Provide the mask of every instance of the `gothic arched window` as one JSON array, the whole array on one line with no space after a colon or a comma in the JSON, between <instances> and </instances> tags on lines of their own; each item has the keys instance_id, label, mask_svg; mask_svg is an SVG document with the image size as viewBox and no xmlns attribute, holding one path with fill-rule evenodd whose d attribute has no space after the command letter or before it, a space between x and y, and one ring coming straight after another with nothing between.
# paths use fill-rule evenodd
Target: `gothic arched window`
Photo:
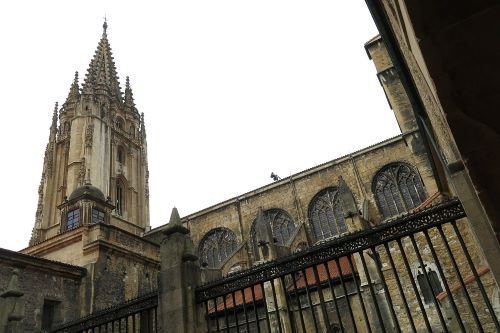
<instances>
[{"instance_id":1,"label":"gothic arched window","mask_svg":"<svg viewBox=\"0 0 500 333\"><path fill-rule=\"evenodd\" d=\"M273 238L275 244L281 245L285 245L290 239L296 228L295 224L289 214L285 211L281 209L270 209L263 212L264 217L270 225ZM251 230L251 235L252 243L254 247L254 252L258 253L256 236L255 227L256 219L253 223Z\"/></svg>"},{"instance_id":2,"label":"gothic arched window","mask_svg":"<svg viewBox=\"0 0 500 333\"><path fill-rule=\"evenodd\" d=\"M378 206L384 218L394 216L416 207L424 201L426 197L424 186L418 172L412 166L402 163L394 163L386 166L379 170L373 180L373 191Z\"/></svg>"},{"instance_id":3,"label":"gothic arched window","mask_svg":"<svg viewBox=\"0 0 500 333\"><path fill-rule=\"evenodd\" d=\"M218 228L210 231L204 236L200 243L199 248L200 262L210 268L219 268L220 264L231 255L232 255L237 248L237 240L235 235L231 230L224 228Z\"/></svg>"},{"instance_id":4,"label":"gothic arched window","mask_svg":"<svg viewBox=\"0 0 500 333\"><path fill-rule=\"evenodd\" d=\"M116 205L115 210L118 215L122 215L123 214L124 196L123 185L119 182L117 182L116 187Z\"/></svg>"},{"instance_id":5,"label":"gothic arched window","mask_svg":"<svg viewBox=\"0 0 500 333\"><path fill-rule=\"evenodd\" d=\"M344 216L338 196L338 190L334 187L329 187L319 192L312 200L309 206L309 221L316 241L338 236L348 231L345 221Z\"/></svg>"}]
</instances>

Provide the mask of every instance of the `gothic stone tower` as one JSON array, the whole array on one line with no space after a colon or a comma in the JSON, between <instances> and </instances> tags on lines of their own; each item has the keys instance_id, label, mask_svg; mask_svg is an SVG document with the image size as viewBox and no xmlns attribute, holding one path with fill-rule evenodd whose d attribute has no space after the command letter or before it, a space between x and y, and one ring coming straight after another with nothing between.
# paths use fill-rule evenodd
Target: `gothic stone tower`
<instances>
[{"instance_id":1,"label":"gothic stone tower","mask_svg":"<svg viewBox=\"0 0 500 333\"><path fill-rule=\"evenodd\" d=\"M39 189L39 201L36 213L36 220L30 245L36 244L63 232L81 225L103 220L108 208L110 213L105 222L137 235L141 234L149 225L147 144L143 115L138 115L128 77L126 78L125 95L121 91L116 69L107 35L107 23L105 22L102 36L88 69L82 88L79 87L77 72L66 100L61 109L56 105L44 160L42 177ZM106 195L99 199L101 207L88 211L74 208L79 207L75 200L78 188L92 184L92 188Z\"/></svg>"},{"instance_id":2,"label":"gothic stone tower","mask_svg":"<svg viewBox=\"0 0 500 333\"><path fill-rule=\"evenodd\" d=\"M60 110L56 103L44 160L35 225L29 247L21 251L22 253L84 267L88 271L80 286L80 298L74 302L82 316L156 289L156 278L159 267L158 246L140 236L149 228L148 177L147 150L144 117L137 112L128 77L126 81L124 97L121 90L107 35L107 23L104 23L104 30L95 54L90 63L83 85L80 90L77 74L72 84L68 97ZM63 295L52 295L57 299Z\"/></svg>"}]
</instances>

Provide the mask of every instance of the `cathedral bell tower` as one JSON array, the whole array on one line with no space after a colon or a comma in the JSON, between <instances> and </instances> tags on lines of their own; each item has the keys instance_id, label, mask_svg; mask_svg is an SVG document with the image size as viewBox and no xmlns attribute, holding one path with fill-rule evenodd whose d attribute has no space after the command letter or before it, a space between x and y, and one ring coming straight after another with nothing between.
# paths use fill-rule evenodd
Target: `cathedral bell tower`
<instances>
[{"instance_id":1,"label":"cathedral bell tower","mask_svg":"<svg viewBox=\"0 0 500 333\"><path fill-rule=\"evenodd\" d=\"M129 77L126 78L124 96L121 89L107 34L107 22L103 26L103 33L87 71L83 84L80 89L78 73L76 73L67 98L61 108L56 104L53 115L48 144L45 153L35 224L29 246L37 244L57 235L84 225L80 218L86 214L92 214L92 210L85 210L84 205L76 204L79 199L92 199L96 206L95 210L106 214L101 217L96 217L95 221L111 225L139 236L149 225L149 202L147 148L144 115L139 114L135 104ZM68 214L79 215L76 219Z\"/></svg>"}]
</instances>

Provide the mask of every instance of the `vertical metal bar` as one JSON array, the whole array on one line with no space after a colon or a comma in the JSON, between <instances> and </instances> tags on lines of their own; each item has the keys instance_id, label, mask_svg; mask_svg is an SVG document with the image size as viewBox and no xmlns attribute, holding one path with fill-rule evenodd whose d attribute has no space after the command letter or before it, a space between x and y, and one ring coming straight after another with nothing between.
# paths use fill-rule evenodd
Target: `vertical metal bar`
<instances>
[{"instance_id":1,"label":"vertical metal bar","mask_svg":"<svg viewBox=\"0 0 500 333\"><path fill-rule=\"evenodd\" d=\"M264 283L262 282L260 282L260 286L262 291L262 295L264 306L265 313L265 317L268 329L268 332L271 333L271 328L269 314L268 310L266 297L264 287Z\"/></svg>"},{"instance_id":2,"label":"vertical metal bar","mask_svg":"<svg viewBox=\"0 0 500 333\"><path fill-rule=\"evenodd\" d=\"M359 253L364 271L365 271L369 288L374 304L375 310L382 332L386 332L385 326L383 320L378 302L373 286L372 280L365 261L363 251L359 252ZM373 253L374 257L377 253Z\"/></svg>"},{"instance_id":3,"label":"vertical metal bar","mask_svg":"<svg viewBox=\"0 0 500 333\"><path fill-rule=\"evenodd\" d=\"M428 318L427 314L425 311L421 298L420 294L413 277L412 274L411 270L409 266L408 260L402 245L401 240L402 239L397 239L396 241L397 243L402 256L405 267L411 283L415 294L415 296L419 305L420 311L427 329L430 333L432 331Z\"/></svg>"},{"instance_id":4,"label":"vertical metal bar","mask_svg":"<svg viewBox=\"0 0 500 333\"><path fill-rule=\"evenodd\" d=\"M237 307L235 295L235 292L233 292L231 293L233 301L233 305L235 320L236 329L237 333L239 333L239 324L238 320Z\"/></svg>"},{"instance_id":5,"label":"vertical metal bar","mask_svg":"<svg viewBox=\"0 0 500 333\"><path fill-rule=\"evenodd\" d=\"M433 288L429 277L425 268L425 265L421 256L420 251L417 244L415 240L414 234L413 234L409 236L419 263L422 268L426 281L431 290L432 294L432 299L437 312L440 323L443 328L445 332L449 332L449 331L445 322L442 314L442 310L438 303L436 298L435 295L436 294Z\"/></svg>"},{"instance_id":6,"label":"vertical metal bar","mask_svg":"<svg viewBox=\"0 0 500 333\"><path fill-rule=\"evenodd\" d=\"M223 301L224 311L224 315L226 327L226 331L229 333L230 333L229 322L229 320L227 311L226 296L228 295L223 295L222 297Z\"/></svg>"},{"instance_id":7,"label":"vertical metal bar","mask_svg":"<svg viewBox=\"0 0 500 333\"><path fill-rule=\"evenodd\" d=\"M307 279L306 271L304 270L300 271L302 272L304 279L304 283L309 304L313 320L314 327L316 332L319 332L318 321L315 314L314 307L312 300L312 298L310 294L309 287Z\"/></svg>"},{"instance_id":8,"label":"vertical metal bar","mask_svg":"<svg viewBox=\"0 0 500 333\"><path fill-rule=\"evenodd\" d=\"M337 301L336 296L333 285L332 284L332 279L329 268L328 263L328 262L321 264L325 267L327 274L328 280L328 284L331 292L332 298L339 323L341 330L342 333L344 332L344 327L340 313Z\"/></svg>"},{"instance_id":9,"label":"vertical metal bar","mask_svg":"<svg viewBox=\"0 0 500 333\"><path fill-rule=\"evenodd\" d=\"M272 280L270 281L272 288L273 300L275 305L275 309L276 315L279 331L281 333L283 333L281 322L281 318L280 316L278 304L277 299L276 292L274 284L274 280Z\"/></svg>"},{"instance_id":10,"label":"vertical metal bar","mask_svg":"<svg viewBox=\"0 0 500 333\"><path fill-rule=\"evenodd\" d=\"M467 302L470 309L475 322L480 332L484 332L476 311L472 302L464 281L462 277L457 263L455 259L442 228L442 225L438 225L437 229L444 244L448 254L451 259L455 272L459 281Z\"/></svg>"},{"instance_id":11,"label":"vertical metal bar","mask_svg":"<svg viewBox=\"0 0 500 333\"><path fill-rule=\"evenodd\" d=\"M208 304L208 300L204 302L205 304L206 317L207 327L208 333L211 333L210 321L210 317Z\"/></svg>"},{"instance_id":12,"label":"vertical metal bar","mask_svg":"<svg viewBox=\"0 0 500 333\"><path fill-rule=\"evenodd\" d=\"M344 295L351 319L353 326L353 327L356 332L358 331L352 308L349 299L348 293L343 276L343 274L338 257L337 259L336 257L335 262L339 276L344 293Z\"/></svg>"},{"instance_id":13,"label":"vertical metal bar","mask_svg":"<svg viewBox=\"0 0 500 333\"><path fill-rule=\"evenodd\" d=\"M132 317L132 332L135 333L136 327L136 319L135 321L136 314L133 314Z\"/></svg>"},{"instance_id":14,"label":"vertical metal bar","mask_svg":"<svg viewBox=\"0 0 500 333\"><path fill-rule=\"evenodd\" d=\"M251 293L253 305L255 316L255 320L257 327L257 329L258 333L262 332L261 331L259 321L258 310L256 305L255 294L255 290L254 292L255 285L251 286Z\"/></svg>"},{"instance_id":15,"label":"vertical metal bar","mask_svg":"<svg viewBox=\"0 0 500 333\"><path fill-rule=\"evenodd\" d=\"M121 317L118 322L118 328L120 333L122 332L121 325Z\"/></svg>"},{"instance_id":16,"label":"vertical metal bar","mask_svg":"<svg viewBox=\"0 0 500 333\"><path fill-rule=\"evenodd\" d=\"M245 289L243 289L241 290L242 294L243 310L244 311L245 321L247 329L247 332L250 332L250 328L248 316L246 309L246 304Z\"/></svg>"},{"instance_id":17,"label":"vertical metal bar","mask_svg":"<svg viewBox=\"0 0 500 333\"><path fill-rule=\"evenodd\" d=\"M294 290L296 299L297 299L299 313L302 330L302 333L306 333L306 331L304 319L302 312L302 307L295 278L294 273L292 273L291 276L293 283Z\"/></svg>"},{"instance_id":18,"label":"vertical metal bar","mask_svg":"<svg viewBox=\"0 0 500 333\"><path fill-rule=\"evenodd\" d=\"M348 261L351 272L352 279L354 280L358 296L362 310L364 320L369 333L373 332L372 331L371 326L368 317L361 290L356 276L354 272L354 266L352 263L352 259L350 255L346 256Z\"/></svg>"},{"instance_id":19,"label":"vertical metal bar","mask_svg":"<svg viewBox=\"0 0 500 333\"><path fill-rule=\"evenodd\" d=\"M500 325L490 301L487 295L482 282L472 261L472 259L461 234L456 224L456 221L452 221L451 223L458 238L465 255L468 263L470 267L475 278L475 280L486 303L486 305L495 325L496 329L500 332Z\"/></svg>"},{"instance_id":20,"label":"vertical metal bar","mask_svg":"<svg viewBox=\"0 0 500 333\"><path fill-rule=\"evenodd\" d=\"M280 277L284 292L285 292L285 298L287 309L287 311L291 327L292 332L295 333L297 332L294 314L293 313L293 309L291 306L291 300L285 280L285 276Z\"/></svg>"},{"instance_id":21,"label":"vertical metal bar","mask_svg":"<svg viewBox=\"0 0 500 333\"><path fill-rule=\"evenodd\" d=\"M453 296L449 287L449 285L441 265L438 257L434 249L434 246L432 242L428 233L428 229L423 231L424 234L432 255L437 268L445 287L446 292L449 297L453 312L462 332L466 332L465 328L461 319L460 320L460 315Z\"/></svg>"},{"instance_id":22,"label":"vertical metal bar","mask_svg":"<svg viewBox=\"0 0 500 333\"><path fill-rule=\"evenodd\" d=\"M216 327L217 333L219 333L221 331L220 328L219 320L217 312L218 312L217 305L217 297L215 297L213 301L214 303L214 315L216 322Z\"/></svg>"},{"instance_id":23,"label":"vertical metal bar","mask_svg":"<svg viewBox=\"0 0 500 333\"><path fill-rule=\"evenodd\" d=\"M313 271L315 278L317 289L318 294L320 302L320 306L326 327L325 328L326 330L329 326L330 328L330 323L327 311L323 293L323 289L321 285L321 282L319 274L317 269L317 265L313 265Z\"/></svg>"},{"instance_id":24,"label":"vertical metal bar","mask_svg":"<svg viewBox=\"0 0 500 333\"><path fill-rule=\"evenodd\" d=\"M158 321L157 311L157 307L154 308L155 324L155 332L157 333L158 331L159 326Z\"/></svg>"},{"instance_id":25,"label":"vertical metal bar","mask_svg":"<svg viewBox=\"0 0 500 333\"><path fill-rule=\"evenodd\" d=\"M384 246L390 262L392 269L393 274L395 277L397 286L403 302L405 309L408 318L413 331L413 332L417 332L413 318L413 317L409 308L407 300L403 290L399 276L399 274L396 270L396 267L391 254L388 243L384 243Z\"/></svg>"},{"instance_id":26,"label":"vertical metal bar","mask_svg":"<svg viewBox=\"0 0 500 333\"><path fill-rule=\"evenodd\" d=\"M381 265L382 265L379 258L378 253L375 248L376 247L371 247L371 250L374 255L375 263L377 270L377 272L380 277L385 293L386 297L393 321L396 327L395 327L397 332L400 332L401 330L394 308L391 296L382 271L381 270Z\"/></svg>"}]
</instances>

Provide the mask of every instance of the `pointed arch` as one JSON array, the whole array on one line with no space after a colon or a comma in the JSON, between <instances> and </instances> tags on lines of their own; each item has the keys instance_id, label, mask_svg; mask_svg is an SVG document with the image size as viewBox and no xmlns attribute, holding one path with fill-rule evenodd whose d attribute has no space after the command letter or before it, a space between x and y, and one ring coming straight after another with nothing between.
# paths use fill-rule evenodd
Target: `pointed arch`
<instances>
[{"instance_id":1,"label":"pointed arch","mask_svg":"<svg viewBox=\"0 0 500 333\"><path fill-rule=\"evenodd\" d=\"M348 231L345 221L344 216L339 198L337 187L329 187L320 191L314 196L309 205L308 214L309 222L313 232L314 240L319 241L333 237L336 237Z\"/></svg>"},{"instance_id":2,"label":"pointed arch","mask_svg":"<svg viewBox=\"0 0 500 333\"><path fill-rule=\"evenodd\" d=\"M238 244L236 236L230 229L224 228L216 228L207 232L200 242L198 250L201 264L209 268L220 268L221 264L237 250Z\"/></svg>"},{"instance_id":3,"label":"pointed arch","mask_svg":"<svg viewBox=\"0 0 500 333\"><path fill-rule=\"evenodd\" d=\"M387 165L381 168L375 175L372 182L372 190L378 207L384 218L391 217L400 214L416 207L422 203L427 197L424 185L418 172L414 167L409 164L401 162L395 162Z\"/></svg>"},{"instance_id":4,"label":"pointed arch","mask_svg":"<svg viewBox=\"0 0 500 333\"><path fill-rule=\"evenodd\" d=\"M126 211L126 184L127 184L126 180L122 177L118 177L116 180L115 187L115 213L120 216L123 216L125 211Z\"/></svg>"},{"instance_id":5,"label":"pointed arch","mask_svg":"<svg viewBox=\"0 0 500 333\"><path fill-rule=\"evenodd\" d=\"M125 164L125 158L126 154L125 153L125 149L123 145L118 145L116 151L116 160L121 164Z\"/></svg>"},{"instance_id":6,"label":"pointed arch","mask_svg":"<svg viewBox=\"0 0 500 333\"><path fill-rule=\"evenodd\" d=\"M267 210L263 212L265 220L267 220L271 227L272 234L275 244L280 245L286 245L292 236L296 228L296 226L293 220L289 214L284 210L276 208L272 208ZM250 234L250 238L252 242L254 249L254 253L258 253L256 235L255 227L256 219L252 223Z\"/></svg>"},{"instance_id":7,"label":"pointed arch","mask_svg":"<svg viewBox=\"0 0 500 333\"><path fill-rule=\"evenodd\" d=\"M115 120L115 124L117 129L124 130L125 128L125 122L123 118L119 116L116 116Z\"/></svg>"}]
</instances>

